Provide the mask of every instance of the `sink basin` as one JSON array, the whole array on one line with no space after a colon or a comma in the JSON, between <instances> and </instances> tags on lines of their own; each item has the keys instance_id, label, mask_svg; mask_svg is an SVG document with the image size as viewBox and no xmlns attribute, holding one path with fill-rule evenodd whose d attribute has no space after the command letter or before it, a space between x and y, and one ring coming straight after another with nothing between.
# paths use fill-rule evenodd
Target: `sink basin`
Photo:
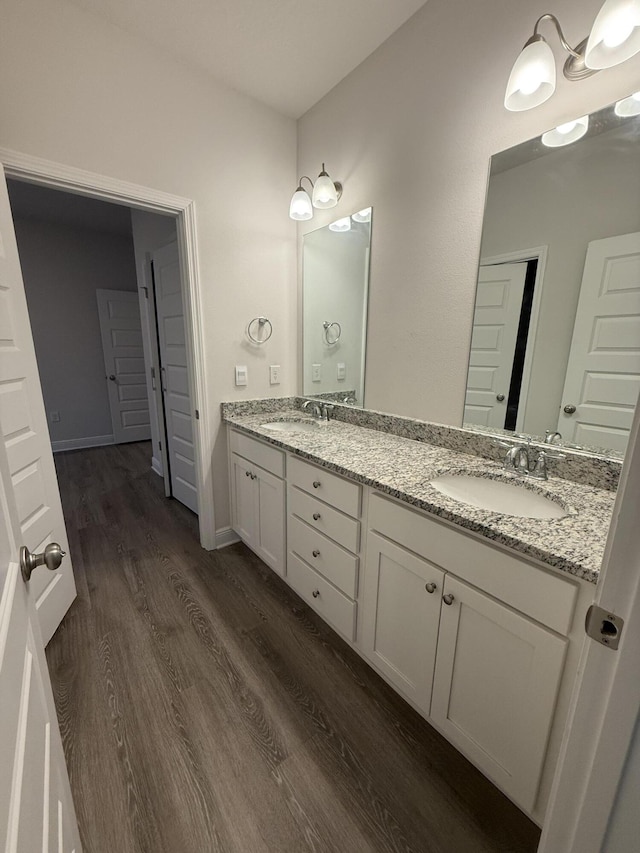
<instances>
[{"instance_id":1,"label":"sink basin","mask_svg":"<svg viewBox=\"0 0 640 853\"><path fill-rule=\"evenodd\" d=\"M449 474L438 477L431 481L431 485L444 495L466 504L494 512L517 517L540 519L557 519L566 517L569 513L561 505L539 493L513 482L509 482L468 475Z\"/></svg>"},{"instance_id":2,"label":"sink basin","mask_svg":"<svg viewBox=\"0 0 640 853\"><path fill-rule=\"evenodd\" d=\"M283 421L270 422L261 424L262 428L275 432L290 433L312 432L318 430L318 424L313 421L304 421L289 420Z\"/></svg>"}]
</instances>

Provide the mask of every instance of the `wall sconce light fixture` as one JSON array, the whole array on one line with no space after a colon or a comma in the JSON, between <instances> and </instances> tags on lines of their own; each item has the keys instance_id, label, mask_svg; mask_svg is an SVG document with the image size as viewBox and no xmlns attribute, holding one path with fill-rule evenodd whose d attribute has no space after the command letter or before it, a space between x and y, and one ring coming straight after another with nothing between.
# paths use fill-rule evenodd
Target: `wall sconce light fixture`
<instances>
[{"instance_id":1,"label":"wall sconce light fixture","mask_svg":"<svg viewBox=\"0 0 640 853\"><path fill-rule=\"evenodd\" d=\"M342 184L338 182L333 182L326 171L323 162L321 171L315 183L307 176L301 176L299 184L291 200L289 214L290 218L299 221L310 220L313 216L313 208L322 209L328 209L336 206L342 194ZM311 186L312 190L311 198L302 185L302 180L307 180Z\"/></svg>"},{"instance_id":2,"label":"wall sconce light fixture","mask_svg":"<svg viewBox=\"0 0 640 853\"><path fill-rule=\"evenodd\" d=\"M555 58L550 47L538 30L541 23L546 20L553 22L563 48L570 54L562 71L568 80L579 80L594 74L599 70L619 64L640 51L640 0L605 0L595 21L589 36L573 48L566 41L558 20L553 14L545 13L536 22L533 34L525 44L512 69L506 89L504 104L509 111L523 111L544 103L555 91L556 81Z\"/></svg>"}]
</instances>

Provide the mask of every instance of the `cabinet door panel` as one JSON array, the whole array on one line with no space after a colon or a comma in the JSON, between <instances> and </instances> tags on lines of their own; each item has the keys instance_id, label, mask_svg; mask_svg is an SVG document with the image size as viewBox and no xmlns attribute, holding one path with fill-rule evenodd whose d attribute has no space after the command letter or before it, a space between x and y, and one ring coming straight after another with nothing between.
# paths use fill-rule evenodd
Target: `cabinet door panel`
<instances>
[{"instance_id":1,"label":"cabinet door panel","mask_svg":"<svg viewBox=\"0 0 640 853\"><path fill-rule=\"evenodd\" d=\"M452 577L447 575L444 592L454 596L452 605L443 604L431 709L431 717L451 742L470 758L481 770L528 812L534 807L563 667L567 641L538 624Z\"/></svg>"},{"instance_id":2,"label":"cabinet door panel","mask_svg":"<svg viewBox=\"0 0 640 853\"><path fill-rule=\"evenodd\" d=\"M256 515L254 482L251 478L251 472L246 461L236 454L232 454L232 520L233 528L247 545L253 547L255 536L255 519Z\"/></svg>"},{"instance_id":3,"label":"cabinet door panel","mask_svg":"<svg viewBox=\"0 0 640 853\"><path fill-rule=\"evenodd\" d=\"M396 688L428 714L430 704L444 574L441 570L378 535L370 533L367 540L367 553L364 592L363 643L365 654L387 677ZM436 584L436 589L431 593L427 592L426 584Z\"/></svg>"},{"instance_id":4,"label":"cabinet door panel","mask_svg":"<svg viewBox=\"0 0 640 853\"><path fill-rule=\"evenodd\" d=\"M284 481L265 471L253 467L257 476L255 483L256 493L257 513L254 550L274 571L283 576L285 572L285 498Z\"/></svg>"}]
</instances>

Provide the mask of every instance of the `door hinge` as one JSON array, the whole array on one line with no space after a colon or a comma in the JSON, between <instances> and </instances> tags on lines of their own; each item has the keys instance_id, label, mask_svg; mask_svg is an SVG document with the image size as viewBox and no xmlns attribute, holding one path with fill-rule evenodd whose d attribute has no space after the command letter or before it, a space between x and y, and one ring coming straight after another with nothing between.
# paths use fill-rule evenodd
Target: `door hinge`
<instances>
[{"instance_id":1,"label":"door hinge","mask_svg":"<svg viewBox=\"0 0 640 853\"><path fill-rule=\"evenodd\" d=\"M593 639L614 650L618 648L621 634L624 624L624 620L610 611L593 604L589 608L586 615L585 624L585 630L588 636Z\"/></svg>"},{"instance_id":2,"label":"door hinge","mask_svg":"<svg viewBox=\"0 0 640 853\"><path fill-rule=\"evenodd\" d=\"M197 409L195 409L195 418L199 420L200 419L199 410Z\"/></svg>"},{"instance_id":3,"label":"door hinge","mask_svg":"<svg viewBox=\"0 0 640 853\"><path fill-rule=\"evenodd\" d=\"M158 444L158 446L161 451L162 449L162 443L159 439Z\"/></svg>"},{"instance_id":4,"label":"door hinge","mask_svg":"<svg viewBox=\"0 0 640 853\"><path fill-rule=\"evenodd\" d=\"M145 299L147 299L148 301L149 296L148 291L148 287L146 286L140 286L140 290L144 291Z\"/></svg>"},{"instance_id":5,"label":"door hinge","mask_svg":"<svg viewBox=\"0 0 640 853\"><path fill-rule=\"evenodd\" d=\"M152 390L156 390L156 383L155 378L156 380L155 367L151 365L150 371L152 383Z\"/></svg>"}]
</instances>

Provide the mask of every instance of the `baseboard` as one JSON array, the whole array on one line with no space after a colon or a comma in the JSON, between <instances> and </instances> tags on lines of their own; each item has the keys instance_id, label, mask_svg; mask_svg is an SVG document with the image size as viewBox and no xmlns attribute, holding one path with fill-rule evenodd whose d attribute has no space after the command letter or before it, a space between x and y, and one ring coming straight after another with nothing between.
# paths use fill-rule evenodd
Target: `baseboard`
<instances>
[{"instance_id":1,"label":"baseboard","mask_svg":"<svg viewBox=\"0 0 640 853\"><path fill-rule=\"evenodd\" d=\"M158 476L163 477L163 470L161 461L154 456L152 457L151 468Z\"/></svg>"},{"instance_id":2,"label":"baseboard","mask_svg":"<svg viewBox=\"0 0 640 853\"><path fill-rule=\"evenodd\" d=\"M241 541L240 538L231 527L227 527L216 530L216 549L220 549Z\"/></svg>"},{"instance_id":3,"label":"baseboard","mask_svg":"<svg viewBox=\"0 0 640 853\"><path fill-rule=\"evenodd\" d=\"M51 445L53 453L110 445L115 443L113 434L108 435L94 436L56 441L51 441Z\"/></svg>"}]
</instances>

